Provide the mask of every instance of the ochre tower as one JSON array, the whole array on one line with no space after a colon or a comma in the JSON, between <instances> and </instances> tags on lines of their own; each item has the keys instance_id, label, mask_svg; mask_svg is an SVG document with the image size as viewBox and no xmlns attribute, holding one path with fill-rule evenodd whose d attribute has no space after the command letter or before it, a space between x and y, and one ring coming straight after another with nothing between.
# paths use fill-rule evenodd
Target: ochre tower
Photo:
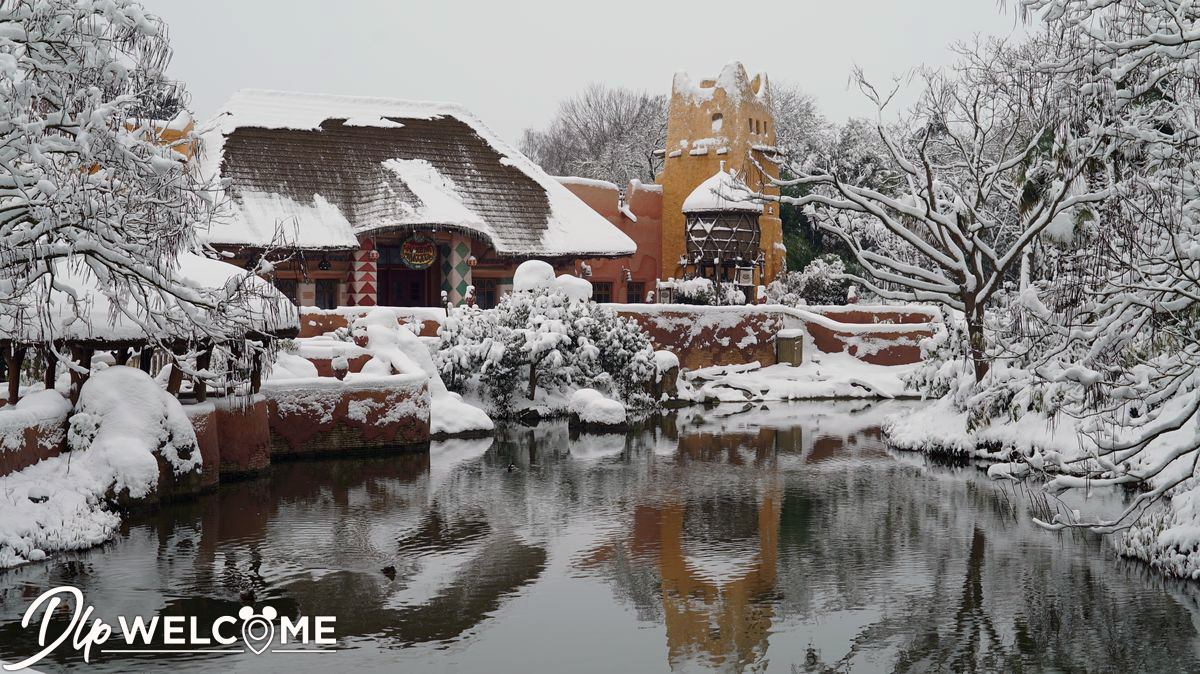
<instances>
[{"instance_id":1,"label":"ochre tower","mask_svg":"<svg viewBox=\"0 0 1200 674\"><path fill-rule=\"evenodd\" d=\"M780 192L769 182L779 174L774 158L776 132L766 74L758 74L751 80L741 62L725 65L716 80L704 80L697 84L684 72L674 75L670 104L664 165L659 181L663 185L661 278L682 278L689 269L678 264L686 250L685 219L681 209L684 200L700 183L713 176L725 162L726 169L734 169L742 181L752 190L776 197ZM757 283L766 285L781 272L785 254L778 203L768 202L759 218L760 244L765 262Z\"/></svg>"}]
</instances>

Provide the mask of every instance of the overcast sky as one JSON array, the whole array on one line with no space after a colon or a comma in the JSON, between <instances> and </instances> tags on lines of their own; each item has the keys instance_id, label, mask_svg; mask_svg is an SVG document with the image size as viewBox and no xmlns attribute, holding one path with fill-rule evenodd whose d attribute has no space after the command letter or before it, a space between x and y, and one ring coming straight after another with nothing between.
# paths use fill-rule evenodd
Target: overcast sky
<instances>
[{"instance_id":1,"label":"overcast sky","mask_svg":"<svg viewBox=\"0 0 1200 674\"><path fill-rule=\"evenodd\" d=\"M751 74L764 71L775 80L796 83L816 97L825 115L834 121L874 112L859 92L846 86L852 64L863 66L869 78L883 83L919 64L943 65L951 59L946 45L976 34L1011 35L1015 25L1012 7L1003 8L994 0L825 0L618 1L508 0L468 3L445 0L143 0L148 9L168 21L175 53L170 73L188 84L195 113L206 120L233 91L242 88L265 88L459 102L513 142L525 127L541 127L551 118L557 103L595 81L667 94L674 71L685 70L697 79L715 76L726 61L741 60Z\"/></svg>"}]
</instances>

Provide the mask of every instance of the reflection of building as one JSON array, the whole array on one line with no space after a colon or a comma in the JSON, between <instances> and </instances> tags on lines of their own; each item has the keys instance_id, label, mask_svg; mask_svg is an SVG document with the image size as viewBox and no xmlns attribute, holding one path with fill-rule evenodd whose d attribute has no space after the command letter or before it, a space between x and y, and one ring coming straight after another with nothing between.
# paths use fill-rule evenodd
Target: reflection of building
<instances>
[{"instance_id":1,"label":"reflection of building","mask_svg":"<svg viewBox=\"0 0 1200 674\"><path fill-rule=\"evenodd\" d=\"M725 664L737 672L763 666L775 612L776 575L783 481L776 471L773 455L777 441L772 430L756 434L724 436L711 434L684 435L680 440L678 458L685 473L679 477L680 484L688 484L687 472L698 470L710 473L715 469L731 471L729 489L715 488L708 482L698 494L685 492L665 501L636 507L628 540L617 541L592 551L582 563L588 567L614 560L624 550L633 555L653 558L659 576L663 621L666 629L668 660L674 670L696 659Z\"/></svg>"},{"instance_id":2,"label":"reflection of building","mask_svg":"<svg viewBox=\"0 0 1200 674\"><path fill-rule=\"evenodd\" d=\"M301 304L330 308L339 305L439 306L443 291L451 302L461 302L469 286L474 284L480 305L489 306L510 287L515 266L527 258L541 258L570 273L582 258L628 257L636 249L633 241L514 149L507 146L469 113L456 105L267 91L240 91L216 115L214 131L206 135L205 172L229 180L230 211L208 231L209 240L244 264L254 264L267 248L280 288Z\"/></svg>"}]
</instances>

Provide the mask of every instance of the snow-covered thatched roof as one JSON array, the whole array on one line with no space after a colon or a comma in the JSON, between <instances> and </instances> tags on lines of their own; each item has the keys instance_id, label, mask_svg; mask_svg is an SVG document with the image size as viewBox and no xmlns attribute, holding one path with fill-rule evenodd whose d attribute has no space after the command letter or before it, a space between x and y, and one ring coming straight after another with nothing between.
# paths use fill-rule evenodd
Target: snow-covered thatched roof
<instances>
[{"instance_id":1,"label":"snow-covered thatched roof","mask_svg":"<svg viewBox=\"0 0 1200 674\"><path fill-rule=\"evenodd\" d=\"M499 255L523 257L586 256L622 256L634 253L634 242L461 107L453 104L243 89L233 96L205 131L204 172L230 180L232 210L207 233L211 243L267 246L280 230L286 245L314 249L357 249L359 236L395 230L422 229L456 229L489 242Z\"/></svg>"},{"instance_id":2,"label":"snow-covered thatched roof","mask_svg":"<svg viewBox=\"0 0 1200 674\"><path fill-rule=\"evenodd\" d=\"M0 313L0 339L37 343L54 341L100 343L137 343L155 339L164 341L187 340L203 336L203 328L196 323L209 321L203 310L192 304L179 302L171 292L144 283L133 285L144 297L140 302L115 291L106 291L83 258L65 258L54 262L54 286L46 296L31 298L31 306L11 305ZM245 331L279 335L293 334L300 327L297 308L268 281L232 264L190 253L181 253L171 278L180 287L212 298L234 298L224 304L214 322L244 326Z\"/></svg>"},{"instance_id":3,"label":"snow-covered thatched roof","mask_svg":"<svg viewBox=\"0 0 1200 674\"><path fill-rule=\"evenodd\" d=\"M762 204L749 200L751 192L748 187L732 174L725 171L722 165L722 169L696 187L683 202L681 209L683 213L689 213L723 211L740 211L762 213Z\"/></svg>"}]
</instances>

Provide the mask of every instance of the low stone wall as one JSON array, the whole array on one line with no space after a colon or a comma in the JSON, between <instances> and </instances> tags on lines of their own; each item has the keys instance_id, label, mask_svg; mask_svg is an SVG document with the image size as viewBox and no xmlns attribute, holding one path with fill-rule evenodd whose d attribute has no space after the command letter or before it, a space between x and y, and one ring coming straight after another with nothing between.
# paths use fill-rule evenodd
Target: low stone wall
<instances>
[{"instance_id":1,"label":"low stone wall","mask_svg":"<svg viewBox=\"0 0 1200 674\"><path fill-rule=\"evenodd\" d=\"M342 307L326 310L313 307L300 307L300 338L314 337L343 328L348 328L356 319L379 307ZM440 308L418 307L385 307L393 312L401 323L420 322L421 329L418 335L422 337L437 336L442 321L445 317L445 310Z\"/></svg>"},{"instance_id":2,"label":"low stone wall","mask_svg":"<svg viewBox=\"0 0 1200 674\"><path fill-rule=\"evenodd\" d=\"M271 464L271 444L269 420L269 407L266 398L260 394L250 398L238 397L219 399L215 402L215 418L220 451L219 470L222 477L250 476L266 470Z\"/></svg>"},{"instance_id":3,"label":"low stone wall","mask_svg":"<svg viewBox=\"0 0 1200 674\"><path fill-rule=\"evenodd\" d=\"M640 324L648 333L656 349L663 349L676 353L682 368L695 369L717 365L733 365L757 361L764 366L776 364L775 335L782 329L802 329L809 335L808 346L827 353L846 353L869 363L881 365L899 365L920 362L919 341L932 334L931 321L937 318L936 312L922 307L828 307L794 308L777 305L742 305L717 307L678 305L613 305L619 314Z\"/></svg>"},{"instance_id":4,"label":"low stone wall","mask_svg":"<svg viewBox=\"0 0 1200 674\"><path fill-rule=\"evenodd\" d=\"M692 307L684 305L623 305L618 310L619 314L638 323L647 333L655 348L670 351L679 358L681 368L696 369L717 365L739 364L757 361L764 366L776 364L774 335L784 327L782 317L776 314L754 311L752 307Z\"/></svg>"},{"instance_id":5,"label":"low stone wall","mask_svg":"<svg viewBox=\"0 0 1200 674\"><path fill-rule=\"evenodd\" d=\"M898 365L920 362L919 340L932 334L931 323L941 320L937 308L921 306L871 305L819 306L796 308L779 305L742 305L715 307L673 304L610 304L620 315L638 322L648 333L656 349L665 349L678 355L682 368L695 369L717 365L741 364L757 361L765 367L776 363L774 337L780 330L799 328L808 332L807 346L828 353L846 353L871 364ZM372 309L365 307L345 307L334 310L320 310L304 307L301 316L302 336L316 336L340 327L348 327L353 319ZM421 336L435 336L444 314L441 309L390 307L401 322L421 321ZM327 361L306 355L323 375L333 373ZM358 371L362 364L350 362L350 372Z\"/></svg>"},{"instance_id":6,"label":"low stone wall","mask_svg":"<svg viewBox=\"0 0 1200 674\"><path fill-rule=\"evenodd\" d=\"M59 409L51 409L47 406L31 410L10 406L0 407L0 477L19 471L41 460L55 456L67 450L66 437L70 405L64 400Z\"/></svg>"},{"instance_id":7,"label":"low stone wall","mask_svg":"<svg viewBox=\"0 0 1200 674\"><path fill-rule=\"evenodd\" d=\"M219 481L220 473L219 469L220 457L220 440L217 430L218 421L216 417L214 402L203 402L183 406L185 411L188 416L195 432L202 460L202 472L200 482L200 489L210 489L216 487Z\"/></svg>"},{"instance_id":8,"label":"low stone wall","mask_svg":"<svg viewBox=\"0 0 1200 674\"><path fill-rule=\"evenodd\" d=\"M333 455L355 450L388 448L429 442L430 395L426 378L421 375L393 375L385 377L355 378L344 381L328 378L313 380L280 380L264 382L262 392L269 406L270 453L278 456Z\"/></svg>"},{"instance_id":9,"label":"low stone wall","mask_svg":"<svg viewBox=\"0 0 1200 674\"><path fill-rule=\"evenodd\" d=\"M843 323L854 324L922 324L940 321L940 314L936 308L921 306L870 305L850 304L852 305L826 305L805 307L806 310Z\"/></svg>"}]
</instances>

